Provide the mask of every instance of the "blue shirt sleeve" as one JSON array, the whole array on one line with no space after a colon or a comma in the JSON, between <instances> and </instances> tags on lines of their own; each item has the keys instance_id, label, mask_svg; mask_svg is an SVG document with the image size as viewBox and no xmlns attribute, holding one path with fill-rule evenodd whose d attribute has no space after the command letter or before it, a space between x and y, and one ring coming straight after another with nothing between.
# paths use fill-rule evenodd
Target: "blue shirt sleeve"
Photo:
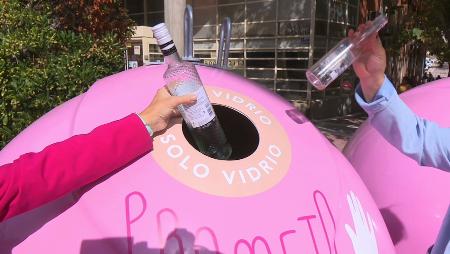
<instances>
[{"instance_id":1,"label":"blue shirt sleeve","mask_svg":"<svg viewBox=\"0 0 450 254\"><path fill-rule=\"evenodd\" d=\"M371 102L365 102L360 85L356 89L355 97L358 103L368 114L370 123L387 141L406 155L417 161L420 165L438 168L446 171L450 171L450 128L442 128L435 123L421 118L417 115L401 100L391 82L385 77L384 83Z\"/></svg>"}]
</instances>

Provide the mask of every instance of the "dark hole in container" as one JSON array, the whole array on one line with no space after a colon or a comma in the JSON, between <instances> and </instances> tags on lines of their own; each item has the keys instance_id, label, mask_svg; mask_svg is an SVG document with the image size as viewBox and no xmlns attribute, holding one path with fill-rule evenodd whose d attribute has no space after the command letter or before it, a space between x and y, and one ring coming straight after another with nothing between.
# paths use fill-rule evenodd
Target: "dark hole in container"
<instances>
[{"instance_id":1,"label":"dark hole in container","mask_svg":"<svg viewBox=\"0 0 450 254\"><path fill-rule=\"evenodd\" d=\"M213 105L214 110L223 128L228 141L232 148L232 154L228 160L239 160L249 156L255 152L259 144L259 133L254 125L246 116L239 112L226 106L218 105ZM188 142L197 150L199 150L195 143L195 142L189 131L185 122L183 120L182 127L183 133Z\"/></svg>"}]
</instances>

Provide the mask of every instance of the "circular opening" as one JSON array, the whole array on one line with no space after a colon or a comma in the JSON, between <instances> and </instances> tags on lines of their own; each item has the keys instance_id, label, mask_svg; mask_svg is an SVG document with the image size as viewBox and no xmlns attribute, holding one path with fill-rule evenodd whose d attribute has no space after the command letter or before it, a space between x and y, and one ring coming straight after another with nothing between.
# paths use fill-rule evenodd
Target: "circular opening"
<instances>
[{"instance_id":1,"label":"circular opening","mask_svg":"<svg viewBox=\"0 0 450 254\"><path fill-rule=\"evenodd\" d=\"M228 160L239 160L248 157L256 151L259 143L259 133L254 125L246 116L235 110L225 106L219 105L213 105L214 110L226 135L228 141L232 148L232 154ZM189 143L191 145L197 150L199 150L185 122L183 120L182 126L182 130L185 137Z\"/></svg>"}]
</instances>

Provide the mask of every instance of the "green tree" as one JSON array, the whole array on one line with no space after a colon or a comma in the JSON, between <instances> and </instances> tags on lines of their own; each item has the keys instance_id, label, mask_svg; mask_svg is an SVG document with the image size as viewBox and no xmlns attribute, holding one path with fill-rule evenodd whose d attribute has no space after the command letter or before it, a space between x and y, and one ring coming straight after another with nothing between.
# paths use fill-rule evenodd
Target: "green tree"
<instances>
[{"instance_id":1,"label":"green tree","mask_svg":"<svg viewBox=\"0 0 450 254\"><path fill-rule=\"evenodd\" d=\"M402 45L409 43L417 43L424 47L425 50L438 57L441 62L450 62L450 46L449 42L450 38L450 1L436 0L412 0L408 2L408 15L402 17L403 20L397 24L399 33L396 33L391 43L390 47L395 51ZM394 12L403 6L397 6L397 1L385 0L384 3L390 13L396 13Z\"/></svg>"},{"instance_id":2,"label":"green tree","mask_svg":"<svg viewBox=\"0 0 450 254\"><path fill-rule=\"evenodd\" d=\"M450 62L450 1L438 0L423 0L422 3L423 12L417 15L418 20L417 25L412 32L414 38L423 42L426 48L432 54L438 57L441 62ZM450 69L449 71L449 77L450 75Z\"/></svg>"},{"instance_id":3,"label":"green tree","mask_svg":"<svg viewBox=\"0 0 450 254\"><path fill-rule=\"evenodd\" d=\"M58 29L69 30L78 33L86 33L90 34L95 38L100 38L107 33L112 33L116 34L119 40L123 43L131 36L134 23L127 14L127 10L123 6L123 0L46 0L51 3L52 9L52 15L56 22Z\"/></svg>"},{"instance_id":4,"label":"green tree","mask_svg":"<svg viewBox=\"0 0 450 254\"><path fill-rule=\"evenodd\" d=\"M15 136L32 122L56 106L86 91L90 85L98 79L119 71L123 68L123 53L125 49L120 37L128 35L113 29L106 29L95 35L83 30L79 31L62 27L49 3L44 1L0 0L0 149L4 146Z\"/></svg>"}]
</instances>

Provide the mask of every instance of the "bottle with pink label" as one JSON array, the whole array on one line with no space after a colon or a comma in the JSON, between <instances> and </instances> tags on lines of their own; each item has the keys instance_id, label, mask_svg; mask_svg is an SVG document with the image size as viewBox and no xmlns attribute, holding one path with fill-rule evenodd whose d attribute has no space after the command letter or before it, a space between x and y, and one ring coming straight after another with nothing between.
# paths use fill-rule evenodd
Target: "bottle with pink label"
<instances>
[{"instance_id":1,"label":"bottle with pink label","mask_svg":"<svg viewBox=\"0 0 450 254\"><path fill-rule=\"evenodd\" d=\"M168 67L164 75L164 79L167 87L172 96L181 96L194 93L197 97L197 102L192 105L182 105L178 108L200 152L208 156L216 159L225 160L231 156L232 150L208 97L195 67L192 63L180 59L174 43L165 24L161 23L152 28L155 37L159 45L164 56L164 60Z\"/></svg>"}]
</instances>

